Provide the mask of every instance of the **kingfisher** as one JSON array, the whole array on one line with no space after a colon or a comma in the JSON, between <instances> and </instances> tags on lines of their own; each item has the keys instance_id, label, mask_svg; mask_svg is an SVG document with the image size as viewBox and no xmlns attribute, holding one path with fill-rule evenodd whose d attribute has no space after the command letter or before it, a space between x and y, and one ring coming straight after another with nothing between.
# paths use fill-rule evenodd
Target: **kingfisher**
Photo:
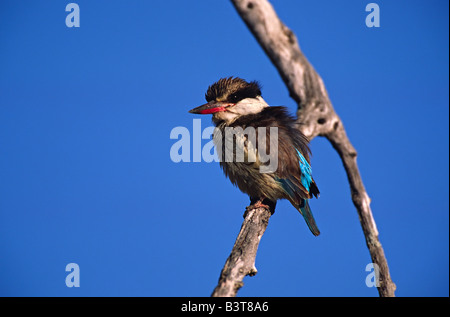
<instances>
[{"instance_id":1,"label":"kingfisher","mask_svg":"<svg viewBox=\"0 0 450 317\"><path fill-rule=\"evenodd\" d=\"M274 212L277 199L287 199L300 212L313 235L318 236L320 232L317 226L308 202L311 198L319 196L320 192L312 176L312 171L310 163L310 155L309 140L298 128L298 124L286 107L278 106L269 106L262 97L260 84L256 81L249 82L238 77L226 77L221 79L209 86L205 95L206 103L189 111L195 114L212 114L212 120L216 127L213 138L218 154L221 167L226 177L243 192L250 196L250 207L265 207ZM276 161L276 166L271 170L262 172L262 168ZM267 152L267 147L271 153L269 161L261 158L262 152ZM230 139L237 144L232 143L231 155L226 156ZM275 130L277 139L273 147L270 136ZM238 156L239 143L242 149L243 157ZM227 139L227 134L230 130L238 133L231 133L232 137ZM265 139L261 137L260 133L265 133ZM253 139L250 135L249 131L253 131ZM260 145L265 145L262 151Z\"/></svg>"}]
</instances>

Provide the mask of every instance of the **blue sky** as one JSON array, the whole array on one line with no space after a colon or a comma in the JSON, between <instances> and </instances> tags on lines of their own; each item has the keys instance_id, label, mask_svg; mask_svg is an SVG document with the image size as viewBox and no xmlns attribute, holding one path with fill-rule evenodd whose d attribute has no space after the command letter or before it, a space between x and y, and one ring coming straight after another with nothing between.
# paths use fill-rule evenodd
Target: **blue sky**
<instances>
[{"instance_id":1,"label":"blue sky","mask_svg":"<svg viewBox=\"0 0 450 317\"><path fill-rule=\"evenodd\" d=\"M186 111L203 103L207 86L220 78L233 75L262 82L264 99L271 105L285 105L295 114L296 106L276 71L228 1L76 1L80 8L80 28L68 28L65 24L67 1L6 0L0 2L0 296L210 296L238 233L248 199L223 176L217 162L172 162L169 151L176 141L169 137L174 127L187 127L192 133L193 119L201 118L202 128L211 126L210 118L191 115ZM393 279L397 286L397 296L449 296L449 82L448 1L378 1L381 27L367 29L365 22L367 1L287 0L272 2L280 17L296 34L302 49L323 79L332 101L358 154L358 161ZM238 296L379 296L376 289L366 287L366 265L371 262L340 159L325 138L316 138L311 142L313 172L322 197L310 204L322 234L316 238L310 233L301 216L287 201L280 201L260 245L256 261L258 275L246 278ZM78 263L80 270L80 287L68 288L65 283L67 263Z\"/></svg>"}]
</instances>

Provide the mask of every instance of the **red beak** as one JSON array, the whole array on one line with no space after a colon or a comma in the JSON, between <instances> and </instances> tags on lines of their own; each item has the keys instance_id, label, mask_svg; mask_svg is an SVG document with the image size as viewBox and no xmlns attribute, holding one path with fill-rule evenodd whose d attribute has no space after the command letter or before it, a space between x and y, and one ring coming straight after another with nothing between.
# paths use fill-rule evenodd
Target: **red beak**
<instances>
[{"instance_id":1,"label":"red beak","mask_svg":"<svg viewBox=\"0 0 450 317\"><path fill-rule=\"evenodd\" d=\"M223 111L226 111L226 108L235 104L231 103L224 103L212 101L210 101L210 102L190 110L189 112L191 113L198 114L210 114Z\"/></svg>"}]
</instances>

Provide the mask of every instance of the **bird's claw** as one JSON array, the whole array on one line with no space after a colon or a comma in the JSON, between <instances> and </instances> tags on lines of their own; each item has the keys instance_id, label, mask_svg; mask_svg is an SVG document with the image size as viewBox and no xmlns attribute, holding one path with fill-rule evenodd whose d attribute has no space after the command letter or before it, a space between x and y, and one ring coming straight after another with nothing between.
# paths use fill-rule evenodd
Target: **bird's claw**
<instances>
[{"instance_id":1,"label":"bird's claw","mask_svg":"<svg viewBox=\"0 0 450 317\"><path fill-rule=\"evenodd\" d=\"M258 208L263 208L270 209L270 206L262 203L262 200L258 200L257 202L245 208L248 210Z\"/></svg>"}]
</instances>

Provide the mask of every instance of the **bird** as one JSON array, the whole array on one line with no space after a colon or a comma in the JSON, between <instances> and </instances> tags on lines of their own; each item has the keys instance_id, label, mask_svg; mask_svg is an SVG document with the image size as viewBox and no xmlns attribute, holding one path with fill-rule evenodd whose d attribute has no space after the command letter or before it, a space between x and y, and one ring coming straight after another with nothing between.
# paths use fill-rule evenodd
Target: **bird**
<instances>
[{"instance_id":1,"label":"bird","mask_svg":"<svg viewBox=\"0 0 450 317\"><path fill-rule=\"evenodd\" d=\"M232 76L223 78L209 86L205 95L206 103L188 111L194 114L212 114L212 121L215 125L213 139L219 158L219 164L226 177L244 193L250 196L250 207L267 207L274 213L276 202L280 199L286 199L300 212L313 235L317 237L320 233L309 205L309 200L314 197L318 198L320 193L312 174L310 159L309 139L299 130L297 121L289 112L287 108L282 106L269 106L262 97L261 86L257 81L247 81L241 78ZM269 141L271 128L276 128L277 146L275 153L277 161L276 168L268 172L261 172L261 168L271 163L261 159L261 150L259 145L264 145L271 150ZM229 149L226 136L228 130L237 131L254 131L256 135L252 138L242 133L231 134L233 138L228 137L228 141L232 139L236 143ZM239 147L238 142L244 154L244 159L237 160ZM260 139L260 133L266 133L266 139ZM231 152L231 156L227 157L227 150Z\"/></svg>"}]
</instances>

